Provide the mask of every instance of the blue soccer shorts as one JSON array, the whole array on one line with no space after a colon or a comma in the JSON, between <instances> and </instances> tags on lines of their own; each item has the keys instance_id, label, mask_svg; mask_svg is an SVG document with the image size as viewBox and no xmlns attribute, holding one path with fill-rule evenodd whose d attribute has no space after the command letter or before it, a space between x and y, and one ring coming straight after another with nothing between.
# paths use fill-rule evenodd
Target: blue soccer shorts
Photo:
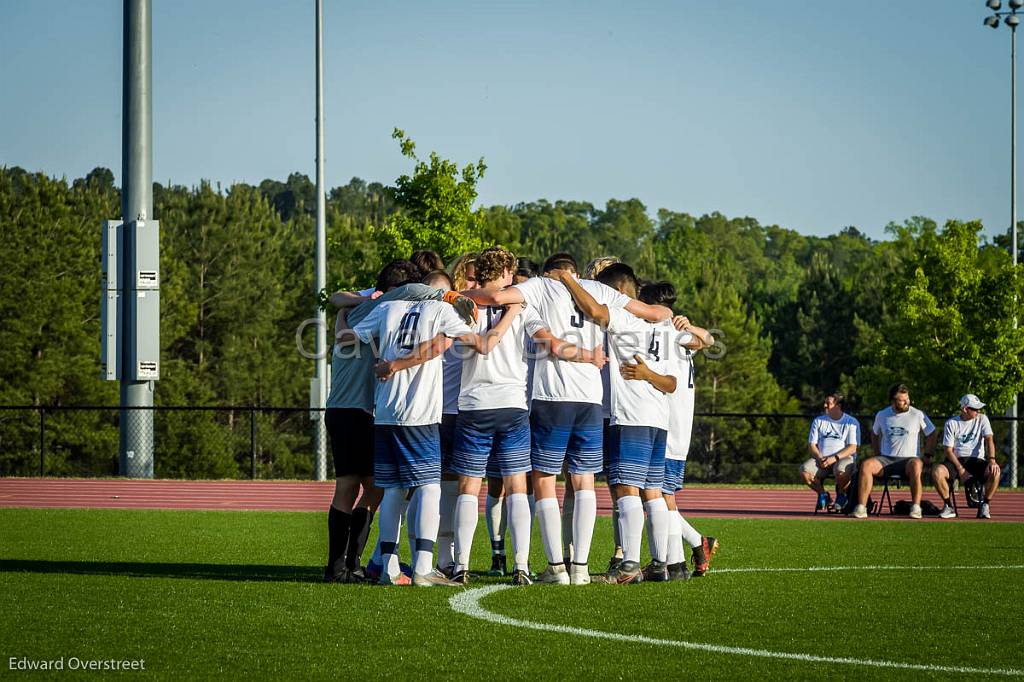
<instances>
[{"instance_id":1,"label":"blue soccer shorts","mask_svg":"<svg viewBox=\"0 0 1024 682\"><path fill-rule=\"evenodd\" d=\"M451 472L466 476L481 478L496 471L498 477L527 472L531 470L530 451L530 432L529 413L526 409L506 408L484 410L460 411L456 424ZM494 460L494 468L488 465L490 460Z\"/></svg>"},{"instance_id":2,"label":"blue soccer shorts","mask_svg":"<svg viewBox=\"0 0 1024 682\"><path fill-rule=\"evenodd\" d=\"M548 474L557 474L562 472L563 463L567 463L569 472L573 474L596 474L602 470L603 426L601 404L553 401L533 399L531 407L530 423L531 431L531 457L533 470Z\"/></svg>"},{"instance_id":3,"label":"blue soccer shorts","mask_svg":"<svg viewBox=\"0 0 1024 682\"><path fill-rule=\"evenodd\" d=\"M665 474L662 486L662 493L669 495L673 495L683 487L686 460L666 459L665 460Z\"/></svg>"},{"instance_id":4,"label":"blue soccer shorts","mask_svg":"<svg viewBox=\"0 0 1024 682\"><path fill-rule=\"evenodd\" d=\"M612 425L609 431L609 440L606 444L607 474L609 484L631 486L647 490L662 488L665 475L665 450L667 435L666 430L646 426Z\"/></svg>"},{"instance_id":5,"label":"blue soccer shorts","mask_svg":"<svg viewBox=\"0 0 1024 682\"><path fill-rule=\"evenodd\" d=\"M415 426L382 425L377 424L374 431L375 442L374 483L381 488L410 488L430 484L439 484L441 479L441 464L439 434L438 424Z\"/></svg>"}]
</instances>

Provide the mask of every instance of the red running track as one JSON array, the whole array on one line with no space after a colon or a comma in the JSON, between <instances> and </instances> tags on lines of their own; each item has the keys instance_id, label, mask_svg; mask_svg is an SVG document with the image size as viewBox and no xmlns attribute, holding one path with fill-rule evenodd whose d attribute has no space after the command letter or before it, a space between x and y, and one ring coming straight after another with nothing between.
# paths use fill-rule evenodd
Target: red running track
<instances>
[{"instance_id":1,"label":"red running track","mask_svg":"<svg viewBox=\"0 0 1024 682\"><path fill-rule=\"evenodd\" d=\"M334 483L267 481L218 481L50 479L0 478L0 507L237 510L324 511L330 503L333 493ZM681 492L677 497L681 509L693 516L728 518L801 518L840 519L839 515L813 514L815 495L806 489L753 489L694 487ZM1001 491L992 502L993 520L1024 522L1024 492ZM599 486L597 492L599 514L608 515L612 509L607 487ZM893 500L909 499L909 492L905 489L893 491ZM963 518L974 519L974 510L966 509ZM932 490L925 498L941 503ZM880 490L876 489L872 498L880 500ZM965 501L961 492L958 500L965 506Z\"/></svg>"}]
</instances>

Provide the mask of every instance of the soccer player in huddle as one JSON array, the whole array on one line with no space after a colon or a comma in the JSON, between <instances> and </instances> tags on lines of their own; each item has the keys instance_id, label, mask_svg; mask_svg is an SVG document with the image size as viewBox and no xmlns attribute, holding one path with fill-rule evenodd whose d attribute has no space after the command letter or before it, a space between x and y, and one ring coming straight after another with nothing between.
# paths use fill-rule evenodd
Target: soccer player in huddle
<instances>
[{"instance_id":1,"label":"soccer player in huddle","mask_svg":"<svg viewBox=\"0 0 1024 682\"><path fill-rule=\"evenodd\" d=\"M490 352L518 314L518 309L510 309L495 327L483 335L478 335L447 305L432 301L391 301L380 305L351 330L362 343L378 342L379 361L376 372L381 381L375 389L374 483L385 490L379 513L378 553L383 567L379 580L384 584L408 584L411 580L399 571L397 547L402 517L408 505L407 520L413 530L415 546L412 584L420 586L456 585L434 568L434 549L440 521L441 461L439 428L441 420L441 363L435 356L425 361L413 353L425 343L446 344L446 339L455 339L483 354Z\"/></svg>"},{"instance_id":2,"label":"soccer player in huddle","mask_svg":"<svg viewBox=\"0 0 1024 682\"><path fill-rule=\"evenodd\" d=\"M686 460L690 446L695 402L695 368L693 362L693 352L715 345L715 339L707 330L692 324L686 316L676 315L670 324L661 322L658 330L668 351L669 373L677 377L677 389L669 397L669 427L666 441L665 472L662 491L669 514L667 570L669 579L686 580L690 575L685 562L684 542L690 547L694 577L701 577L708 571L711 558L718 549L717 538L704 536L694 529L678 509L676 495L683 487ZM644 285L640 291L640 299L647 304L674 307L677 293L670 282L657 282Z\"/></svg>"},{"instance_id":3,"label":"soccer player in huddle","mask_svg":"<svg viewBox=\"0 0 1024 682\"><path fill-rule=\"evenodd\" d=\"M609 350L610 422L605 441L605 469L619 514L618 523L623 553L622 561L612 562L604 581L621 584L637 583L645 579L659 582L668 580L667 559L669 519L667 506L661 492L665 466L664 462L670 406L668 395L676 391L677 377L667 373L669 349L661 337L662 324L672 325L668 320L654 325L625 311L599 304L573 278L563 277L562 281L585 314L607 330ZM637 296L638 283L631 267L617 262L606 267L596 276L599 281L632 298ZM641 540L647 513L651 564L642 572L640 565Z\"/></svg>"},{"instance_id":4,"label":"soccer player in huddle","mask_svg":"<svg viewBox=\"0 0 1024 682\"><path fill-rule=\"evenodd\" d=\"M451 471L458 475L458 497L454 515L456 560L453 580L463 584L468 582L469 556L478 519L478 497L483 477L497 474L500 478L514 554L513 585L531 584L528 565L531 525L531 515L527 492L527 476L530 469L530 431L527 401L527 365L525 345L528 335L542 331L544 326L535 310L527 306L495 349L488 355L473 354L463 360ZM488 248L478 256L475 263L475 276L478 285L485 290L498 291L511 284L516 265L515 256L502 248ZM482 334L497 326L507 313L501 306L487 306L480 309L476 332ZM493 544L494 531L488 527Z\"/></svg>"}]
</instances>

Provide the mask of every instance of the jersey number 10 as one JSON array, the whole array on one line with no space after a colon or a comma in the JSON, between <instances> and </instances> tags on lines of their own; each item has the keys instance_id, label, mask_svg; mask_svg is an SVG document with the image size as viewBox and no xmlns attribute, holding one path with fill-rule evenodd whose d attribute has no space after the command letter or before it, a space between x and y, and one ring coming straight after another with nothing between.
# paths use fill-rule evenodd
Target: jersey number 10
<instances>
[{"instance_id":1,"label":"jersey number 10","mask_svg":"<svg viewBox=\"0 0 1024 682\"><path fill-rule=\"evenodd\" d=\"M403 351L411 351L414 347L416 336L416 327L421 315L420 311L409 311L402 317L399 328L398 336L399 348Z\"/></svg>"}]
</instances>

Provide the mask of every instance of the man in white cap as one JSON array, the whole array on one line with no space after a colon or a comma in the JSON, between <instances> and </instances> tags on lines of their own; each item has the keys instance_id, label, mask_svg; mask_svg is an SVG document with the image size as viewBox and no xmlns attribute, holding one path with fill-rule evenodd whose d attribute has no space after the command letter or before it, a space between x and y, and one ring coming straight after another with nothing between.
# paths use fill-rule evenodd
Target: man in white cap
<instances>
[{"instance_id":1,"label":"man in white cap","mask_svg":"<svg viewBox=\"0 0 1024 682\"><path fill-rule=\"evenodd\" d=\"M996 461L993 432L988 416L979 412L985 405L975 394L965 394L960 401L960 413L947 421L944 428L943 441L945 452L945 461L936 464L931 471L936 490L945 502L940 515L943 519L957 516L950 499L950 481L957 477L962 484L973 478L984 482L984 498L978 509L978 518L990 518L989 503L998 486L1000 478L1000 469Z\"/></svg>"}]
</instances>

